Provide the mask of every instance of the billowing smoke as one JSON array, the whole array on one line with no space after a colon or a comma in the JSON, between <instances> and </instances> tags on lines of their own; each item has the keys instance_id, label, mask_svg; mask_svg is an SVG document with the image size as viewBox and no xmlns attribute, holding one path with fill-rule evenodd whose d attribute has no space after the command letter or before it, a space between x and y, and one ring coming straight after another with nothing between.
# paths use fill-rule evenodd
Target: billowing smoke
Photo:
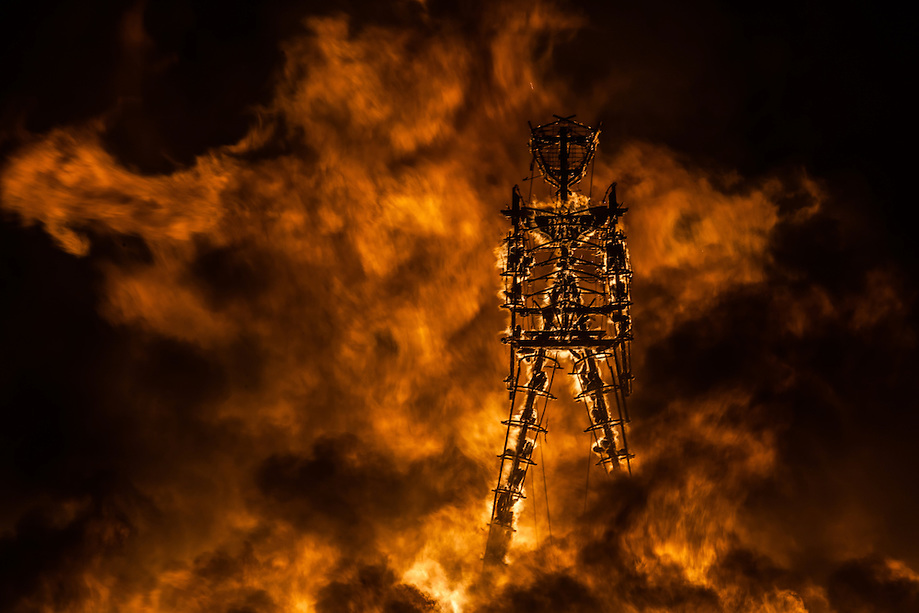
<instances>
[{"instance_id":1,"label":"billowing smoke","mask_svg":"<svg viewBox=\"0 0 919 613\"><path fill-rule=\"evenodd\" d=\"M812 110L787 105L821 102L835 91L837 70L794 25L781 36L742 36L746 17L707 6L661 10L507 2L454 9L437 2L355 3L340 11L278 3L259 8L177 2L76 9L66 3L23 22L35 35L12 63L2 112L0 394L5 424L0 440L0 609L7 611L445 612L572 611L914 611L919 605L919 502L912 486L917 466L915 290L881 167L826 152L837 143ZM593 193L618 180L635 274L631 449L637 454L632 476L609 478L589 467L585 417L559 384L506 569L483 577L481 559L503 431L505 361L494 252L506 229L500 210L528 169L526 121L550 120L552 113L576 113L586 123L604 122ZM825 69L821 88L779 78L804 57ZM84 48L73 16L90 12L97 45ZM861 14L824 26L830 44ZM848 133L854 145L869 143L857 121Z\"/></svg>"}]
</instances>

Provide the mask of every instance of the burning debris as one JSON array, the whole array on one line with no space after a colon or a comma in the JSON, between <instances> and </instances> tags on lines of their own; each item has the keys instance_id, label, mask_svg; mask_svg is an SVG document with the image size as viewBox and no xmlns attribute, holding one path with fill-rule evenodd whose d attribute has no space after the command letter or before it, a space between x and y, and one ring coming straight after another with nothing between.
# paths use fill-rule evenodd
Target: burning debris
<instances>
[{"instance_id":1,"label":"burning debris","mask_svg":"<svg viewBox=\"0 0 919 613\"><path fill-rule=\"evenodd\" d=\"M544 417L556 371L563 367L560 359L570 358L580 401L587 411L594 442L592 449L608 472L632 468L625 427L629 420L626 400L631 390L630 343L632 338L629 289L632 275L626 242L617 220L627 211L616 199L616 183L610 186L600 204L591 206L590 197L570 191L590 170L600 131L565 117L532 129L530 148L534 160L530 168L538 167L543 178L557 190L553 203L527 202L515 186L510 209L503 211L514 226L504 242L506 249L502 272L505 282L503 307L511 313L510 333L502 340L510 349L510 371L506 381L510 397L510 416L503 423L507 426L485 555L486 564L503 562L514 530L515 507L524 496L524 483L540 433L545 436Z\"/></svg>"}]
</instances>

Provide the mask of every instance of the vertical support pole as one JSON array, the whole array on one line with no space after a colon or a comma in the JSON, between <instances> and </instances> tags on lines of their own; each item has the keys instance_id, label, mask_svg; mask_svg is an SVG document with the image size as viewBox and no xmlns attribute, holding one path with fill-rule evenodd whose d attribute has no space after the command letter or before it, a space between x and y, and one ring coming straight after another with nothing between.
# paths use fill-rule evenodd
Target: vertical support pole
<instances>
[{"instance_id":1,"label":"vertical support pole","mask_svg":"<svg viewBox=\"0 0 919 613\"><path fill-rule=\"evenodd\" d=\"M559 173L560 177L560 199L562 203L568 202L569 192L568 150L568 129L564 127L559 130L559 163L560 169Z\"/></svg>"}]
</instances>

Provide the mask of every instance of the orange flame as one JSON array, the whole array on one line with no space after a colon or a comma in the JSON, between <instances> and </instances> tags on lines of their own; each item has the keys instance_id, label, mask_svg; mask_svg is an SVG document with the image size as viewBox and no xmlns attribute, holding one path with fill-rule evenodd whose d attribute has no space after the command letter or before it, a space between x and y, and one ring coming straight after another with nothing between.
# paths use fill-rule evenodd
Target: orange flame
<instances>
[{"instance_id":1,"label":"orange flame","mask_svg":"<svg viewBox=\"0 0 919 613\"><path fill-rule=\"evenodd\" d=\"M166 471L139 471L132 486L142 493L129 521L104 520L93 530L101 552L79 573L82 592L60 611L173 611L252 610L279 611L384 610L491 611L526 585L568 586L554 579L570 572L588 604L601 597L632 611L669 610L654 590L681 595L686 610L785 611L828 610L824 588L808 582L749 591L723 571L731 551L762 548L742 506L746 488L776 471L776 431L736 420L738 406L755 412L759 401L747 389L719 389L695 398L668 398L664 410L643 415L644 352L739 288L763 284L770 261L770 238L779 223L797 223L818 212L824 195L814 182L767 180L751 186L737 177L708 175L661 146L633 141L598 159L598 182L618 179L635 273L636 382L634 447L640 450L634 479L604 482L585 495L583 416L565 399L551 410L542 472L534 472L508 572L488 590L479 582L489 488L502 435L504 349L496 340L505 324L497 307L494 249L505 229L498 212L526 161L520 123L569 101L537 42L572 30L581 24L542 3L528 11L504 7L499 27L483 25L475 42L450 22L407 31L385 26L353 27L345 17L309 18L308 33L285 44L286 60L273 103L240 143L203 154L191 167L155 177L126 168L107 152L101 121L36 135L10 157L0 176L3 209L43 228L67 254L93 258L94 236L138 236L150 250L150 262L137 267L101 262L100 314L125 333L186 343L231 372L258 371L251 381L234 380L194 418L225 447L210 446ZM842 308L851 325L868 326L879 311L873 304L832 305L815 295L813 305L789 304L788 329L794 334L820 313ZM783 217L776 202L791 189L810 199L797 220ZM144 425L159 427L169 410L137 398ZM257 156L267 142L281 137L296 142L295 153ZM50 586L21 610L53 610ZM80 515L79 500L69 501L58 522L69 526ZM116 543L133 569L127 579L118 556L105 554L106 543ZM873 291L874 300L896 310L897 292ZM906 566L890 561L890 572L918 580ZM879 273L871 282L888 289L891 284Z\"/></svg>"}]
</instances>

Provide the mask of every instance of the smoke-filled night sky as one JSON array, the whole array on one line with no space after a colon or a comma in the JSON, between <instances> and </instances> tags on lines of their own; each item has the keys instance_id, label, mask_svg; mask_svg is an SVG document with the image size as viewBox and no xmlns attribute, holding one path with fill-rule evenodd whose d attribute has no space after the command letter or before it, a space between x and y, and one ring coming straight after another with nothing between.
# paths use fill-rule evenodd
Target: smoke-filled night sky
<instances>
[{"instance_id":1,"label":"smoke-filled night sky","mask_svg":"<svg viewBox=\"0 0 919 613\"><path fill-rule=\"evenodd\" d=\"M913 612L919 610L919 436L915 227L909 216L911 29L907 15L874 3L778 2L740 9L727 2L491 1L298 2L5 1L0 26L0 612L314 612ZM506 411L504 327L495 252L508 226L499 212L528 171L527 124L551 121L553 112L602 128L592 193L617 180L635 273L632 420L633 475L608 478L587 470L586 417L559 385L506 570L480 575Z\"/></svg>"}]
</instances>

